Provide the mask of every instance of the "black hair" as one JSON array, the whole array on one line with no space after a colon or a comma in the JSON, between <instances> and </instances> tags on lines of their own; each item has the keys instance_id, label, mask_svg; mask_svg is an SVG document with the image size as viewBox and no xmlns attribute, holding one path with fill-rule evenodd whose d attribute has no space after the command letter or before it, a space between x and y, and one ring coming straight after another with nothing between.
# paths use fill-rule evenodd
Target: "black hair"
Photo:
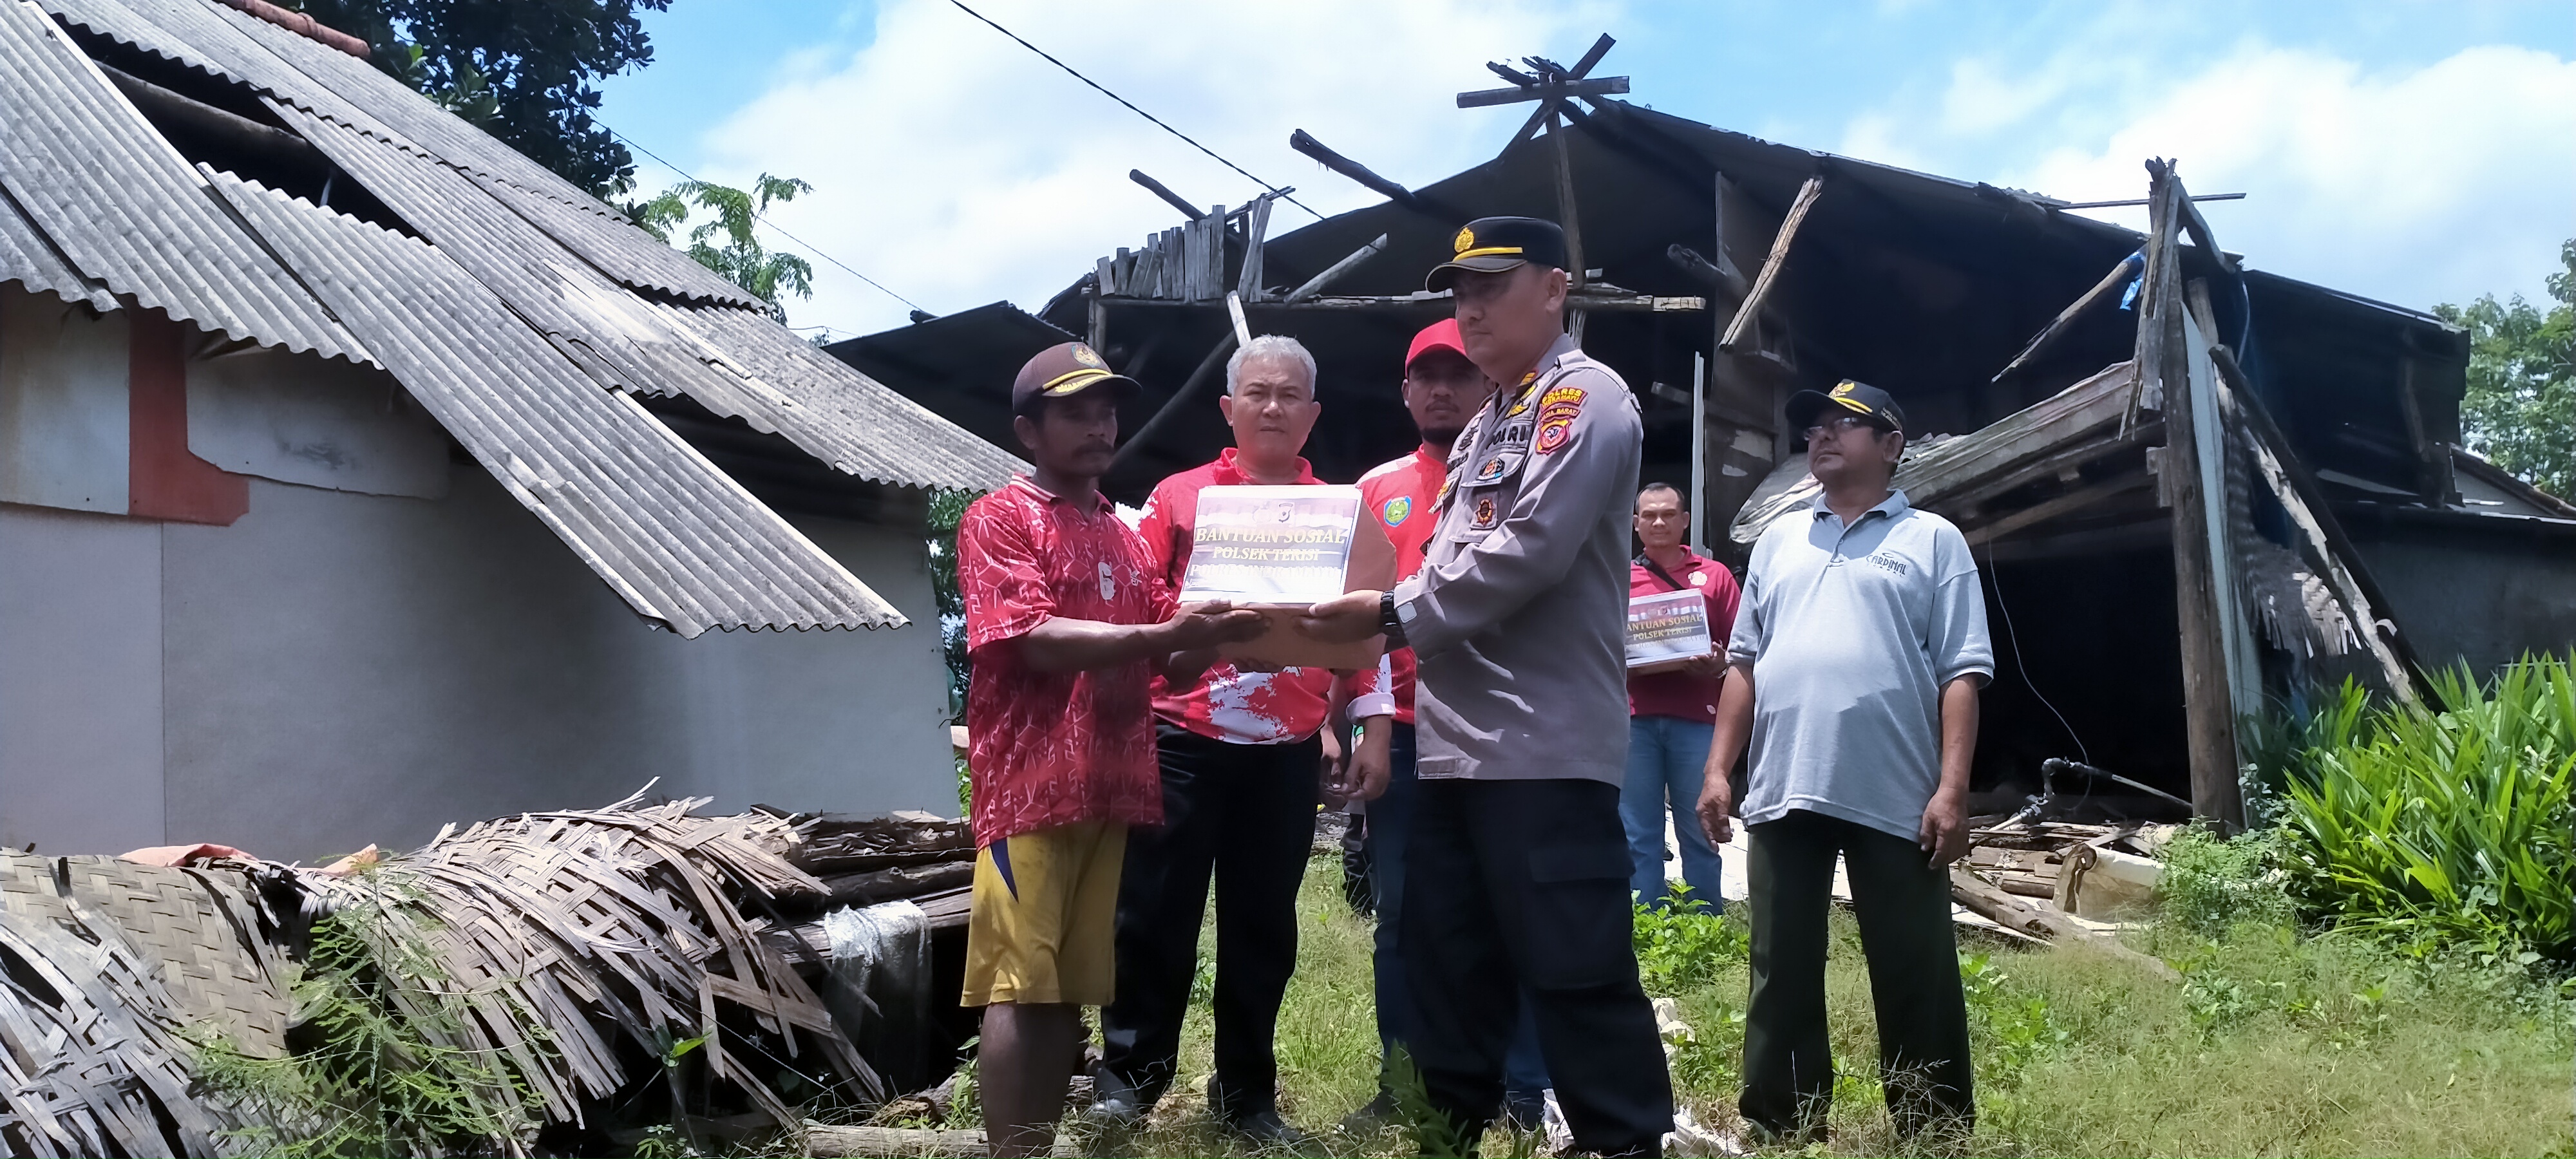
<instances>
[{"instance_id":1,"label":"black hair","mask_svg":"<svg viewBox=\"0 0 2576 1159\"><path fill-rule=\"evenodd\" d=\"M1671 483L1658 480L1645 483L1638 491L1640 501L1646 494L1660 491L1673 493L1686 510L1688 506L1688 498L1681 488Z\"/></svg>"}]
</instances>

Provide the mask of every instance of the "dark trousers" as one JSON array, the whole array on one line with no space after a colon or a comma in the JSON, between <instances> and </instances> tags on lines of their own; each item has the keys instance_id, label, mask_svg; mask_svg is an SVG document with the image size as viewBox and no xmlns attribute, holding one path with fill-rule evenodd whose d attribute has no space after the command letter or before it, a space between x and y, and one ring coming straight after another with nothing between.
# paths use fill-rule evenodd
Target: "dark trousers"
<instances>
[{"instance_id":1,"label":"dark trousers","mask_svg":"<svg viewBox=\"0 0 2576 1159\"><path fill-rule=\"evenodd\" d=\"M1429 779L1417 783L1401 940L1416 1017L1408 1041L1422 1072L1430 1101L1473 1143L1495 1116L1503 1095L1505 1058L1525 994L1533 1007L1541 1051L1578 1149L1602 1155L1656 1154L1673 1121L1671 1091L1651 1008L1639 982L1632 942L1629 868L1615 785L1579 779L1500 781Z\"/></svg>"},{"instance_id":2,"label":"dark trousers","mask_svg":"<svg viewBox=\"0 0 2576 1159\"><path fill-rule=\"evenodd\" d=\"M1825 989L1830 890L1837 853L1843 857L1868 967L1876 1013L1882 1084L1895 1128L1906 1135L1937 1124L1964 1132L1973 1124L1973 1084L1965 1006L1959 979L1947 872L1933 867L1916 842L1841 819L1801 810L1749 828L1748 870L1752 934L1750 1003L1746 1021L1744 1117L1761 1128L1797 1138L1820 1138L1833 1087Z\"/></svg>"},{"instance_id":3,"label":"dark trousers","mask_svg":"<svg viewBox=\"0 0 2576 1159\"><path fill-rule=\"evenodd\" d=\"M1404 882L1417 793L1415 726L1396 723L1391 732L1389 784L1383 795L1366 804L1365 839L1370 864L1377 921L1373 936L1373 975L1377 1022L1382 1048L1380 1086L1385 1091L1391 1077L1388 1068L1415 1020L1403 962L1401 943ZM1531 1010L1526 1005L1506 1054L1506 1101L1515 1119L1535 1123L1540 1119L1548 1080Z\"/></svg>"},{"instance_id":4,"label":"dark trousers","mask_svg":"<svg viewBox=\"0 0 2576 1159\"><path fill-rule=\"evenodd\" d=\"M1274 1109L1276 1081L1273 1041L1277 1016L1297 955L1296 897L1311 849L1318 798L1320 740L1278 745L1232 744L1161 724L1158 739L1165 816L1163 826L1134 829L1128 838L1116 914L1116 1000L1103 1010L1104 1068L1136 1090L1147 1106L1160 1097L1173 1080L1196 964L1200 930L1212 877L1216 889L1217 969L1213 1000L1215 1077L1210 1091L1213 1110L1234 1117Z\"/></svg>"}]
</instances>

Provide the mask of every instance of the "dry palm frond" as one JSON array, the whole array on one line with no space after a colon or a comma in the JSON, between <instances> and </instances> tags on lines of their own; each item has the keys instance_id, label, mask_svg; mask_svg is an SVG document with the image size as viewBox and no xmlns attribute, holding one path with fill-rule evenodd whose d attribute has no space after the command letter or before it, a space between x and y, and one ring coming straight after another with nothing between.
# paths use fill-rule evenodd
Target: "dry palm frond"
<instances>
[{"instance_id":1,"label":"dry palm frond","mask_svg":"<svg viewBox=\"0 0 2576 1159\"><path fill-rule=\"evenodd\" d=\"M691 815L704 799L637 807L640 794L605 809L522 814L444 833L422 849L353 879L304 872L302 885L334 912L362 906L436 959L441 985L475 1015L456 1030L457 1046L507 1058L556 1121L580 1122L583 1100L607 1098L633 1081L618 1056L617 1035L657 1057L676 1039L699 1039L715 1076L735 1083L762 1109L786 1124L796 1117L719 1033L719 1007L738 1006L795 1054L801 1039L865 1099L886 1094L805 982L759 937L761 923L742 918L729 894L777 895L821 889L820 883L778 856L797 839L791 820L760 813L711 818Z\"/></svg>"}]
</instances>

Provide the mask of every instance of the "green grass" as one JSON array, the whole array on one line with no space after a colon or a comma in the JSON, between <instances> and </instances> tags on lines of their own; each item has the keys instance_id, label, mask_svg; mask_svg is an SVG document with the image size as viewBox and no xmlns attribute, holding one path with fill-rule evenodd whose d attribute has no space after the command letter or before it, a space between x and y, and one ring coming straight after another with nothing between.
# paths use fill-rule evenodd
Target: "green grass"
<instances>
[{"instance_id":1,"label":"green grass","mask_svg":"<svg viewBox=\"0 0 2576 1159\"><path fill-rule=\"evenodd\" d=\"M2570 1075L2576 1064L2576 1001L2507 959L2409 957L2354 938L2302 936L2254 923L2212 940L2175 925L2137 939L2185 971L2179 986L2098 954L1967 942L1981 1119L1966 1153L2002 1155L2124 1155L2571 1154ZM1300 901L1300 963L1278 1031L1284 1113L1303 1128L1323 1134L1373 1095L1377 1063L1369 964L1370 926L1341 903L1336 862L1313 862ZM1694 1039L1676 1052L1677 1091L1702 1124L1733 1128L1747 975L1739 951L1703 971L1666 970ZM1843 1069L1825 1155L1896 1152L1876 1090L1874 1024L1855 926L1838 913L1827 986L1833 1039ZM1188 1022L1180 1080L1147 1129L1100 1152L1175 1156L1249 1154L1210 1128L1198 1090L1210 1067L1207 1011L1198 1007ZM1325 1149L1341 1155L1403 1155L1403 1138L1392 1133L1365 1141L1327 1137ZM1513 1154L1516 1144L1498 1133L1485 1142L1486 1155Z\"/></svg>"}]
</instances>

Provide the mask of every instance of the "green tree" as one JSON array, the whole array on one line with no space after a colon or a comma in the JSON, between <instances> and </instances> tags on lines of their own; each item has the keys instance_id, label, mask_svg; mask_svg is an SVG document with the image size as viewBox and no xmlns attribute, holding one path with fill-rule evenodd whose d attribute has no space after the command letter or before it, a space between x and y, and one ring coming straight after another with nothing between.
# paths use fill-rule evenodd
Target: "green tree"
<instances>
[{"instance_id":1,"label":"green tree","mask_svg":"<svg viewBox=\"0 0 2576 1159\"><path fill-rule=\"evenodd\" d=\"M629 219L664 242L672 242L676 233L699 208L714 215L688 232L687 252L693 259L768 304L772 315L783 322L786 316L781 297L791 293L804 300L811 297L812 266L808 260L796 254L767 250L754 235L754 224L773 202L785 202L813 189L806 181L761 173L749 191L698 180L683 180L651 199L623 207Z\"/></svg>"},{"instance_id":2,"label":"green tree","mask_svg":"<svg viewBox=\"0 0 2576 1159\"><path fill-rule=\"evenodd\" d=\"M651 63L652 51L637 12L666 10L671 0L301 0L293 5L321 22L369 41L374 64L580 187L606 199L632 190L635 164L630 152L592 117L601 99L595 80Z\"/></svg>"},{"instance_id":3,"label":"green tree","mask_svg":"<svg viewBox=\"0 0 2576 1159\"><path fill-rule=\"evenodd\" d=\"M2517 295L2502 304L2490 293L2465 306L2436 305L2435 314L2470 331L2471 353L2461 417L2470 448L2532 484L2563 498L2576 498L2576 238L2561 246L2562 269L2549 275L2545 287L2554 304L2544 312Z\"/></svg>"}]
</instances>

